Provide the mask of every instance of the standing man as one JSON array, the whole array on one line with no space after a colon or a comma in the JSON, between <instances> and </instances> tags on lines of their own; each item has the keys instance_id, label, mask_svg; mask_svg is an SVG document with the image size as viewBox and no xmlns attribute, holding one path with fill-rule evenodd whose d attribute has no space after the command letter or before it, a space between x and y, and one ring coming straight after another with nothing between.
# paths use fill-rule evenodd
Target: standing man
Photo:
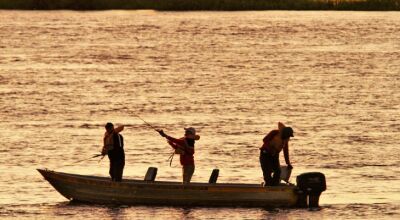
<instances>
[{"instance_id":1,"label":"standing man","mask_svg":"<svg viewBox=\"0 0 400 220\"><path fill-rule=\"evenodd\" d=\"M121 182L122 180L123 171L125 163L124 144L123 136L119 133L124 129L123 125L116 128L115 129L112 123L108 122L105 126L106 131L104 135L104 145L101 153L103 156L107 154L109 158L110 162L110 166L109 173L111 177L112 181Z\"/></svg>"},{"instance_id":2,"label":"standing man","mask_svg":"<svg viewBox=\"0 0 400 220\"><path fill-rule=\"evenodd\" d=\"M260 149L260 162L263 173L265 186L275 186L279 184L280 180L280 175L281 171L280 167L279 156L280 151L283 149L285 161L289 169L293 168L290 162L289 155L289 144L290 137L294 137L293 133L293 129L291 127L287 127L279 121L278 126L278 130L273 130L268 133L264 138L262 147ZM273 176L271 177L272 172Z\"/></svg>"},{"instance_id":3,"label":"standing man","mask_svg":"<svg viewBox=\"0 0 400 220\"><path fill-rule=\"evenodd\" d=\"M184 137L177 139L172 137L165 134L163 130L157 130L161 136L166 138L171 147L174 149L176 154L180 154L180 162L182 166L183 183L186 184L190 183L192 177L195 169L194 160L194 154L195 150L194 149L195 141L200 139L200 135L196 135L196 130L192 127L184 128L185 132Z\"/></svg>"}]
</instances>

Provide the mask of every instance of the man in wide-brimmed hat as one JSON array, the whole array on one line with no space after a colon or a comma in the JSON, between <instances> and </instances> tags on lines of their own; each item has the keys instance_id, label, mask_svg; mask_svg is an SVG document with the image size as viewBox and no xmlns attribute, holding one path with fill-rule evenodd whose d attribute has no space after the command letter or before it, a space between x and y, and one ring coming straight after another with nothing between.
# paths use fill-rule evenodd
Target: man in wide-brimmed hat
<instances>
[{"instance_id":1,"label":"man in wide-brimmed hat","mask_svg":"<svg viewBox=\"0 0 400 220\"><path fill-rule=\"evenodd\" d=\"M188 128L184 128L185 132L184 137L177 139L172 137L165 134L163 130L157 130L161 136L166 138L171 147L174 149L175 153L180 155L180 162L182 166L182 170L183 182L185 184L189 183L193 175L195 169L194 160L194 151L195 141L200 139L200 135L196 135L196 130L192 126Z\"/></svg>"},{"instance_id":2,"label":"man in wide-brimmed hat","mask_svg":"<svg viewBox=\"0 0 400 220\"><path fill-rule=\"evenodd\" d=\"M264 138L262 147L260 149L260 162L263 173L264 179L264 185L269 186L278 185L280 181L280 176L281 172L279 158L279 152L283 149L285 161L289 169L293 168L290 162L289 155L289 144L290 137L294 137L293 133L293 129L290 127L286 127L283 123L279 122L278 125L278 129L270 131ZM272 172L274 174L271 176Z\"/></svg>"}]
</instances>

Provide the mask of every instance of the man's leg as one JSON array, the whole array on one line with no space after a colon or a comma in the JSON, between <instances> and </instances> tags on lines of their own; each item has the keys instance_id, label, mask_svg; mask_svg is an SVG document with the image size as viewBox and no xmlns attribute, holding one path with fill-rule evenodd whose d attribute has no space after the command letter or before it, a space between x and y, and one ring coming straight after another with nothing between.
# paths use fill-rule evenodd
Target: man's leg
<instances>
[{"instance_id":1,"label":"man's leg","mask_svg":"<svg viewBox=\"0 0 400 220\"><path fill-rule=\"evenodd\" d=\"M190 183L192 177L195 169L195 166L193 165L186 165L182 167L183 171L183 183L185 184Z\"/></svg>"},{"instance_id":2,"label":"man's leg","mask_svg":"<svg viewBox=\"0 0 400 220\"><path fill-rule=\"evenodd\" d=\"M270 156L266 153L261 152L260 155L260 164L262 169L264 180L265 187L266 186L271 186L272 184L272 180L271 176L272 170Z\"/></svg>"},{"instance_id":3,"label":"man's leg","mask_svg":"<svg viewBox=\"0 0 400 220\"><path fill-rule=\"evenodd\" d=\"M116 164L115 175L115 181L121 182L122 181L123 171L125 163L124 161L118 161L117 166Z\"/></svg>"},{"instance_id":4,"label":"man's leg","mask_svg":"<svg viewBox=\"0 0 400 220\"><path fill-rule=\"evenodd\" d=\"M280 176L281 172L279 158L279 154L275 156L274 155L271 159L272 163L273 176L272 181L272 185L275 185L273 186L279 185L280 181Z\"/></svg>"},{"instance_id":5,"label":"man's leg","mask_svg":"<svg viewBox=\"0 0 400 220\"><path fill-rule=\"evenodd\" d=\"M115 179L114 172L114 166L115 166L113 161L111 159L110 161L109 174L110 176L112 181L116 180Z\"/></svg>"}]
</instances>

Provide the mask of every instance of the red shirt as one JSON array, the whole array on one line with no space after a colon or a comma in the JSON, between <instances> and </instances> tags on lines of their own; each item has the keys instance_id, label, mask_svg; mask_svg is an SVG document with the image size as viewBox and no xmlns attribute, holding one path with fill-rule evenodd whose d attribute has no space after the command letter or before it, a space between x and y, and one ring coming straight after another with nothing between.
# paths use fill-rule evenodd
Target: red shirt
<instances>
[{"instance_id":1,"label":"red shirt","mask_svg":"<svg viewBox=\"0 0 400 220\"><path fill-rule=\"evenodd\" d=\"M261 151L266 150L269 152L270 151L269 146L270 142L275 136L279 134L279 130L273 130L271 131L265 136L263 140L263 144L261 148L260 149Z\"/></svg>"},{"instance_id":2,"label":"red shirt","mask_svg":"<svg viewBox=\"0 0 400 220\"><path fill-rule=\"evenodd\" d=\"M176 139L172 137L167 136L168 142L170 144L172 148L176 149L178 148L184 151L184 154L180 154L180 161L181 165L185 166L186 165L194 165L194 147L189 146L185 138Z\"/></svg>"}]
</instances>

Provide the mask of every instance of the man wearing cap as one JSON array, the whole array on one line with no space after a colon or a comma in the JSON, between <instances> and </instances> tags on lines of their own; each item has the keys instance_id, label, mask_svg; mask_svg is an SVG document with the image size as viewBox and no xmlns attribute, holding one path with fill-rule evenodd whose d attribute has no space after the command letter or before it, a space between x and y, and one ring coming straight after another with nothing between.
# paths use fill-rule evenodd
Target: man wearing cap
<instances>
[{"instance_id":1,"label":"man wearing cap","mask_svg":"<svg viewBox=\"0 0 400 220\"><path fill-rule=\"evenodd\" d=\"M172 137L165 134L163 130L157 130L161 136L166 138L171 147L174 149L176 154L180 154L180 161L182 168L183 184L189 184L192 177L195 169L194 160L194 149L195 141L200 139L200 135L196 135L196 130L192 126L188 128L184 128L185 132L184 137L177 139Z\"/></svg>"},{"instance_id":2,"label":"man wearing cap","mask_svg":"<svg viewBox=\"0 0 400 220\"><path fill-rule=\"evenodd\" d=\"M283 149L285 161L289 169L293 168L290 162L289 157L289 144L290 137L294 137L293 133L293 129L290 127L286 127L283 123L279 122L278 125L278 129L270 131L264 138L262 147L260 149L260 162L263 173L265 186L274 186L279 184L280 180L280 175L281 171L280 167L279 156L280 151ZM272 172L273 174L271 178Z\"/></svg>"},{"instance_id":3,"label":"man wearing cap","mask_svg":"<svg viewBox=\"0 0 400 220\"><path fill-rule=\"evenodd\" d=\"M123 171L125 163L124 144L123 136L119 133L124 129L123 125L116 128L115 129L112 123L108 122L105 126L106 131L104 135L104 140L103 138L104 145L101 153L103 156L107 154L109 158L110 162L110 166L109 173L111 177L112 181L120 182L122 179Z\"/></svg>"}]
</instances>

